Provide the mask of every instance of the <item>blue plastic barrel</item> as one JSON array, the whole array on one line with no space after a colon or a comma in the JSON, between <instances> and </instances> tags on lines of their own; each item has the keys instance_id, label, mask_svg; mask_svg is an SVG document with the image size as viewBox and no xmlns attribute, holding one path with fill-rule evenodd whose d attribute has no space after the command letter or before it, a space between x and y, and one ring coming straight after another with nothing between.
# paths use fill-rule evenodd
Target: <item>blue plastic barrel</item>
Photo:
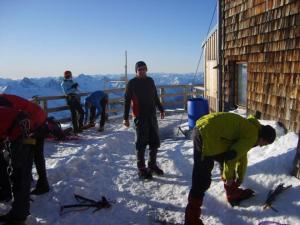
<instances>
[{"instance_id":1,"label":"blue plastic barrel","mask_svg":"<svg viewBox=\"0 0 300 225\"><path fill-rule=\"evenodd\" d=\"M204 98L190 98L192 99L188 99L187 105L188 117L188 121L189 129L193 129L195 125L197 120L204 115L207 115L209 112L208 100Z\"/></svg>"}]
</instances>

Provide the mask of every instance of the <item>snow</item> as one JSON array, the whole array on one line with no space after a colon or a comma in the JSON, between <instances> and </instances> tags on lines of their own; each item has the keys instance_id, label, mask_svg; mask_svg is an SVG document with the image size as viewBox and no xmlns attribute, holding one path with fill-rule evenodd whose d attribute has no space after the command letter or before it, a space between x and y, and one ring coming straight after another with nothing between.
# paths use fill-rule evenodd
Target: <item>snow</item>
<instances>
[{"instance_id":1,"label":"snow","mask_svg":"<svg viewBox=\"0 0 300 225\"><path fill-rule=\"evenodd\" d=\"M177 128L179 124L183 124L183 128L188 126L186 115L178 114L172 114L163 120L159 120L162 143L158 155L159 164L165 172L164 176L156 177L150 181L142 181L137 176L134 140L134 129L122 127L121 119L111 120L106 126L106 130L102 133L98 133L95 128L83 132L78 140L63 142L47 141L45 147L45 154L51 191L43 196L32 196L31 211L32 215L27 220L28 225L44 224L59 225L100 225L127 225L134 224L139 225L184 224L184 212L191 181L193 158L192 141L188 140L177 134ZM205 224L210 225L224 224L241 225L258 224L262 221L271 221L293 225L300 224L300 180L289 175L298 139L297 135L291 132L284 135L280 127L276 127L278 137L272 145L252 149L249 154L249 165L246 178L242 186L251 188L256 191L256 197L243 202L240 206L232 208L227 202L217 165L213 171L211 187L206 194L203 205L202 218ZM73 192L98 201L103 195L114 203L110 209L102 209L94 213L92 209L68 212L60 215L60 206L64 204L71 204L76 203ZM263 210L262 205L270 189L274 187L280 183L294 186L281 194L274 203L274 207L280 212L276 213L272 209ZM0 213L6 212L10 206L0 203ZM261 121L265 124L276 125L271 121Z\"/></svg>"}]
</instances>

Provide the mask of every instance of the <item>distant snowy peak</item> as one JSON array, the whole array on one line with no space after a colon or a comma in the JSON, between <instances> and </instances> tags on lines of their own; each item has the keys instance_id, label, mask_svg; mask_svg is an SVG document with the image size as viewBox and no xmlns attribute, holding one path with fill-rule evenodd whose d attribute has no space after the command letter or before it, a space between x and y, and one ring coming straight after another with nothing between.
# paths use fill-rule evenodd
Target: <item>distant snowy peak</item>
<instances>
[{"instance_id":1,"label":"distant snowy peak","mask_svg":"<svg viewBox=\"0 0 300 225\"><path fill-rule=\"evenodd\" d=\"M5 90L9 87L7 86L0 86L0 93L3 93L7 91Z\"/></svg>"},{"instance_id":2,"label":"distant snowy peak","mask_svg":"<svg viewBox=\"0 0 300 225\"><path fill-rule=\"evenodd\" d=\"M25 88L30 87L38 87L38 85L32 80L29 78L25 77L20 81L20 85Z\"/></svg>"},{"instance_id":3,"label":"distant snowy peak","mask_svg":"<svg viewBox=\"0 0 300 225\"><path fill-rule=\"evenodd\" d=\"M21 80L17 80L7 79L0 78L0 93L7 93L19 95L26 98L30 98L35 95L44 96L53 96L62 94L61 85L63 78L61 77L31 78L25 77ZM74 76L74 80L79 83L79 92L92 92L98 90L104 90L114 88L124 88L125 84L122 78L124 78L124 74L114 75L110 74L104 75L91 75L81 74L78 76ZM203 76L204 75L200 74L195 77L193 73L186 74L148 73L155 81L156 85L165 85L188 84L196 84L203 83ZM134 78L135 74L129 74L128 79Z\"/></svg>"},{"instance_id":4,"label":"distant snowy peak","mask_svg":"<svg viewBox=\"0 0 300 225\"><path fill-rule=\"evenodd\" d=\"M45 83L44 86L46 88L60 89L61 88L60 85L61 81L53 79L51 79Z\"/></svg>"}]
</instances>

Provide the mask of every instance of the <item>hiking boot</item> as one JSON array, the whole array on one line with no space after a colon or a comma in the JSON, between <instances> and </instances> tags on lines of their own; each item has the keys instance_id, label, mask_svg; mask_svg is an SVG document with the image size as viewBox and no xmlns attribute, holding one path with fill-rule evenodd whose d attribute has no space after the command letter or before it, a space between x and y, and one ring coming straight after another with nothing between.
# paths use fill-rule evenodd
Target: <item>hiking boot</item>
<instances>
[{"instance_id":1,"label":"hiking boot","mask_svg":"<svg viewBox=\"0 0 300 225\"><path fill-rule=\"evenodd\" d=\"M95 127L96 124L93 122L91 122L87 125L90 127Z\"/></svg>"},{"instance_id":2,"label":"hiking boot","mask_svg":"<svg viewBox=\"0 0 300 225\"><path fill-rule=\"evenodd\" d=\"M9 215L7 214L3 214L5 215L0 215L0 222L7 222L9 219Z\"/></svg>"},{"instance_id":3,"label":"hiking boot","mask_svg":"<svg viewBox=\"0 0 300 225\"><path fill-rule=\"evenodd\" d=\"M12 218L12 217L8 212L7 214L1 215L0 218L0 223L5 223L1 225L25 225L26 218L22 219L16 219Z\"/></svg>"},{"instance_id":4,"label":"hiking boot","mask_svg":"<svg viewBox=\"0 0 300 225\"><path fill-rule=\"evenodd\" d=\"M153 178L152 175L151 171L149 169L145 168L141 169L139 169L138 174L139 178L144 179L151 179Z\"/></svg>"},{"instance_id":5,"label":"hiking boot","mask_svg":"<svg viewBox=\"0 0 300 225\"><path fill-rule=\"evenodd\" d=\"M99 127L98 131L101 132L105 131L104 130L104 127L102 126L103 127Z\"/></svg>"},{"instance_id":6,"label":"hiking boot","mask_svg":"<svg viewBox=\"0 0 300 225\"><path fill-rule=\"evenodd\" d=\"M0 202L8 202L12 199L12 195L10 193L6 193L0 192Z\"/></svg>"},{"instance_id":7,"label":"hiking boot","mask_svg":"<svg viewBox=\"0 0 300 225\"><path fill-rule=\"evenodd\" d=\"M149 169L151 172L152 173L153 173L160 176L164 175L164 171L161 169L156 165L149 167Z\"/></svg>"},{"instance_id":8,"label":"hiking boot","mask_svg":"<svg viewBox=\"0 0 300 225\"><path fill-rule=\"evenodd\" d=\"M12 220L10 221L5 222L7 223L1 224L4 225L25 225L25 220Z\"/></svg>"},{"instance_id":9,"label":"hiking boot","mask_svg":"<svg viewBox=\"0 0 300 225\"><path fill-rule=\"evenodd\" d=\"M74 129L74 134L82 133L83 132L82 128L77 128L79 129Z\"/></svg>"},{"instance_id":10,"label":"hiking boot","mask_svg":"<svg viewBox=\"0 0 300 225\"><path fill-rule=\"evenodd\" d=\"M12 198L11 194L10 196L8 195L6 196L1 196L0 198L0 202L9 202Z\"/></svg>"},{"instance_id":11,"label":"hiking boot","mask_svg":"<svg viewBox=\"0 0 300 225\"><path fill-rule=\"evenodd\" d=\"M236 182L234 182L230 185L224 184L224 187L226 191L227 199L231 206L233 207L239 204L241 201L246 200L254 196L255 192L251 189L245 189L239 188L239 184Z\"/></svg>"},{"instance_id":12,"label":"hiking boot","mask_svg":"<svg viewBox=\"0 0 300 225\"><path fill-rule=\"evenodd\" d=\"M41 195L49 192L50 189L49 186L44 186L46 187L37 187L30 192L30 194L35 195Z\"/></svg>"}]
</instances>

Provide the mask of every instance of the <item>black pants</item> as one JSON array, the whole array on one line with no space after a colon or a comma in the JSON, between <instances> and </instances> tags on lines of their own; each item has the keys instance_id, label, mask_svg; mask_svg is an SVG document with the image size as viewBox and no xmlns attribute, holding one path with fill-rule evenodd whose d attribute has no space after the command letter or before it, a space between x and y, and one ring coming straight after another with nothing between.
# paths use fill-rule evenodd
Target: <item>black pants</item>
<instances>
[{"instance_id":1,"label":"black pants","mask_svg":"<svg viewBox=\"0 0 300 225\"><path fill-rule=\"evenodd\" d=\"M224 158L222 155L213 156L207 157L209 156L203 156L202 151L202 139L199 130L195 127L192 134L193 142L194 150L193 148L194 158L194 162L192 178L192 186L190 191L189 196L196 198L203 198L206 191L210 186L211 182L211 172L214 166L214 161L217 161L221 166L220 170L223 170L223 166Z\"/></svg>"},{"instance_id":2,"label":"black pants","mask_svg":"<svg viewBox=\"0 0 300 225\"><path fill-rule=\"evenodd\" d=\"M23 145L22 140L17 140L19 141L14 141L11 145L11 147L12 173L10 174L11 188L14 199L12 203L12 207L8 214L10 218L17 220L25 220L30 212L30 196L31 176L31 172L33 161L33 151L29 145ZM3 170L1 173L1 178L7 178L7 176L2 177L3 175ZM5 181L6 185L10 183L8 179Z\"/></svg>"},{"instance_id":3,"label":"black pants","mask_svg":"<svg viewBox=\"0 0 300 225\"><path fill-rule=\"evenodd\" d=\"M100 117L100 127L103 127L105 125L106 113L106 107L108 103L108 99L105 97L100 100L100 103L102 110ZM90 123L94 123L96 119L96 107L92 106L91 105L90 112L90 119L89 117Z\"/></svg>"},{"instance_id":4,"label":"black pants","mask_svg":"<svg viewBox=\"0 0 300 225\"><path fill-rule=\"evenodd\" d=\"M11 192L11 186L9 181L9 177L7 172L7 168L8 164L6 160L5 161L4 156L1 148L0 153L0 195L4 197L5 196L10 197L12 193Z\"/></svg>"},{"instance_id":5,"label":"black pants","mask_svg":"<svg viewBox=\"0 0 300 225\"><path fill-rule=\"evenodd\" d=\"M42 125L35 133L34 138L35 136L36 141L36 145L32 146L32 147L34 154L34 163L37 171L38 177L38 179L36 187L39 188L47 187L49 186L48 184L46 168L45 162L44 151L44 141L46 133L46 129L45 125Z\"/></svg>"},{"instance_id":6,"label":"black pants","mask_svg":"<svg viewBox=\"0 0 300 225\"><path fill-rule=\"evenodd\" d=\"M148 144L149 146L149 155L148 166L150 167L156 165L157 149L159 148L160 144L158 122L155 114L150 116L146 117L136 117L134 120L135 127L136 133L136 147L137 163L137 167L140 168L144 168L145 166L145 150Z\"/></svg>"},{"instance_id":7,"label":"black pants","mask_svg":"<svg viewBox=\"0 0 300 225\"><path fill-rule=\"evenodd\" d=\"M84 115L84 111L81 105L80 100L80 96L76 95L68 95L67 98L67 103L70 108L72 121L73 128L75 132L80 128L83 126ZM79 119L78 117L79 114Z\"/></svg>"}]
</instances>

